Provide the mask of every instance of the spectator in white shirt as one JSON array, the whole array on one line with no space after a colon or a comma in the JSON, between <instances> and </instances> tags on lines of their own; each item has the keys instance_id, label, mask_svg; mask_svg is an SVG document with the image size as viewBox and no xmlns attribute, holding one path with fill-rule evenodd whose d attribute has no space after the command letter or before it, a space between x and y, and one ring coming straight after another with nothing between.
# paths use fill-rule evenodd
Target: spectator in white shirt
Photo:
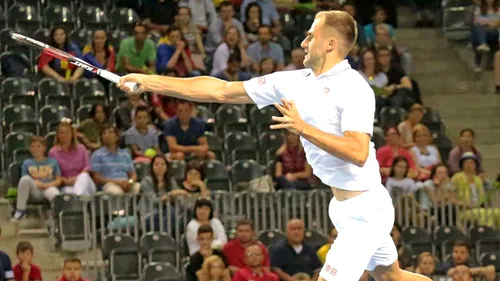
<instances>
[{"instance_id":1,"label":"spectator in white shirt","mask_svg":"<svg viewBox=\"0 0 500 281\"><path fill-rule=\"evenodd\" d=\"M287 66L286 66L284 70L295 70L302 69L305 67L304 66L303 62L305 57L305 53L303 49L301 48L297 48L291 51L291 63Z\"/></svg>"},{"instance_id":2,"label":"spectator in white shirt","mask_svg":"<svg viewBox=\"0 0 500 281\"><path fill-rule=\"evenodd\" d=\"M391 169L389 177L386 182L385 185L393 200L395 202L402 196L413 192L417 190L417 186L414 180L408 177L407 176L409 168L406 158L397 156L394 160Z\"/></svg>"},{"instance_id":3,"label":"spectator in white shirt","mask_svg":"<svg viewBox=\"0 0 500 281\"><path fill-rule=\"evenodd\" d=\"M216 74L221 72L227 69L227 62L230 55L234 54L238 54L241 58L242 63L242 67L246 67L250 65L250 60L248 56L245 48L242 43L241 39L241 35L239 31L236 27L231 27L226 30L224 42L219 45L216 50L213 56L213 60L212 67L211 76L215 76Z\"/></svg>"},{"instance_id":4,"label":"spectator in white shirt","mask_svg":"<svg viewBox=\"0 0 500 281\"><path fill-rule=\"evenodd\" d=\"M243 46L247 46L248 44L243 26L241 22L234 18L234 9L233 4L229 1L222 1L219 7L219 16L214 24L210 31L211 36L207 36L207 43L205 47L207 52L211 52L215 51L216 47L222 42L222 38L224 38L226 32L229 28L234 27L236 28L241 36L241 41Z\"/></svg>"},{"instance_id":5,"label":"spectator in white shirt","mask_svg":"<svg viewBox=\"0 0 500 281\"><path fill-rule=\"evenodd\" d=\"M418 124L413 127L413 137L415 145L409 149L415 155L416 163L418 167L419 171L419 179L423 181L429 178L433 167L441 162L441 158L438 149L432 144L432 137L429 130L424 124Z\"/></svg>"},{"instance_id":6,"label":"spectator in white shirt","mask_svg":"<svg viewBox=\"0 0 500 281\"><path fill-rule=\"evenodd\" d=\"M387 85L388 79L386 75L382 70L377 60L376 61L376 56L374 51L370 49L365 49L361 54L361 62L359 66L359 71L358 71L361 75L373 89L374 89L375 93L379 92L384 89Z\"/></svg>"},{"instance_id":7,"label":"spectator in white shirt","mask_svg":"<svg viewBox=\"0 0 500 281\"><path fill-rule=\"evenodd\" d=\"M197 240L197 234L198 228L202 225L210 225L214 232L214 239L212 243L212 248L221 248L226 244L228 240L226 232L223 224L218 218L214 218L213 214L214 212L212 203L207 199L198 199L195 203L193 219L187 224L186 237L190 256L197 252L201 248Z\"/></svg>"}]
</instances>

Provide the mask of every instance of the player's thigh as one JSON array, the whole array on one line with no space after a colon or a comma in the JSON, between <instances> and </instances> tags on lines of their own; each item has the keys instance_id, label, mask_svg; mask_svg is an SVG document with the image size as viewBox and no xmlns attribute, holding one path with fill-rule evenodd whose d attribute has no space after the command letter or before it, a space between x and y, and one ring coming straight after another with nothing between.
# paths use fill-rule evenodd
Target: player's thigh
<instances>
[{"instance_id":1,"label":"player's thigh","mask_svg":"<svg viewBox=\"0 0 500 281\"><path fill-rule=\"evenodd\" d=\"M379 241L378 247L373 254L369 263L365 269L369 271L374 271L378 267L388 267L398 260L398 254L397 249L390 235L391 234L385 234Z\"/></svg>"},{"instance_id":2,"label":"player's thigh","mask_svg":"<svg viewBox=\"0 0 500 281\"><path fill-rule=\"evenodd\" d=\"M400 269L398 261L396 259L396 261L389 265L388 266L380 265L376 267L371 271L369 271L371 276L372 275L375 279L377 281L400 281L402 277L402 270Z\"/></svg>"},{"instance_id":3,"label":"player's thigh","mask_svg":"<svg viewBox=\"0 0 500 281\"><path fill-rule=\"evenodd\" d=\"M378 246L377 242L371 239L367 239L366 234L360 231L353 232L349 231L347 232L341 232L331 247L327 254L325 263L320 273L320 276L327 281L358 281L364 272Z\"/></svg>"}]
</instances>

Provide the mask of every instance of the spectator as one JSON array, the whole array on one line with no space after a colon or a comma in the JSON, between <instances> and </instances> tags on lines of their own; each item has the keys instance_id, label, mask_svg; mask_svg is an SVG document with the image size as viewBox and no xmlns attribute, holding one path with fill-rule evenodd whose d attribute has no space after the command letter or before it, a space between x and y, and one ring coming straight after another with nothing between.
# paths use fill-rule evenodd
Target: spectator
<instances>
[{"instance_id":1,"label":"spectator","mask_svg":"<svg viewBox=\"0 0 500 281\"><path fill-rule=\"evenodd\" d=\"M283 29L281 21L273 22L273 23L271 27L272 38L271 40L281 46L285 53L288 54L290 53L292 49L292 43L288 37L283 33Z\"/></svg>"},{"instance_id":2,"label":"spectator","mask_svg":"<svg viewBox=\"0 0 500 281\"><path fill-rule=\"evenodd\" d=\"M100 104L93 104L89 112L89 118L80 123L77 128L76 135L80 142L85 145L88 150L93 151L101 147L100 136L100 131L103 123L107 121L109 116L107 109L104 105Z\"/></svg>"},{"instance_id":3,"label":"spectator","mask_svg":"<svg viewBox=\"0 0 500 281\"><path fill-rule=\"evenodd\" d=\"M168 68L175 69L179 76L183 77L188 76L199 76L200 74L195 68L195 64L192 58L190 50L184 38L181 30L175 26L171 26L167 32L168 41L162 42L160 41L157 51L158 52L156 64L159 72L164 72Z\"/></svg>"},{"instance_id":4,"label":"spectator","mask_svg":"<svg viewBox=\"0 0 500 281\"><path fill-rule=\"evenodd\" d=\"M196 160L191 160L186 166L185 174L185 178L182 184L181 188L187 192L187 194L192 193L200 193L202 198L208 198L210 194L208 190L204 181L204 176L203 169L200 163Z\"/></svg>"},{"instance_id":5,"label":"spectator","mask_svg":"<svg viewBox=\"0 0 500 281\"><path fill-rule=\"evenodd\" d=\"M233 54L229 56L227 63L227 68L224 70L216 74L215 77L226 81L245 81L250 79L252 77L246 73L242 71L241 70L241 66L242 64L240 56L237 54Z\"/></svg>"},{"instance_id":6,"label":"spectator","mask_svg":"<svg viewBox=\"0 0 500 281\"><path fill-rule=\"evenodd\" d=\"M230 281L231 279L230 274L226 267L222 258L216 255L213 255L206 258L203 263L202 268L196 272L197 280L200 281Z\"/></svg>"},{"instance_id":7,"label":"spectator","mask_svg":"<svg viewBox=\"0 0 500 281\"><path fill-rule=\"evenodd\" d=\"M390 234L398 251L398 261L400 268L405 269L407 269L411 267L413 263L412 255L410 250L406 247L403 244L403 242L401 236L401 227L396 223L395 223L392 229Z\"/></svg>"},{"instance_id":8,"label":"spectator","mask_svg":"<svg viewBox=\"0 0 500 281\"><path fill-rule=\"evenodd\" d=\"M81 277L81 263L80 259L74 257L70 257L70 258L65 259L63 266L63 276L56 281L90 281Z\"/></svg>"},{"instance_id":9,"label":"spectator","mask_svg":"<svg viewBox=\"0 0 500 281\"><path fill-rule=\"evenodd\" d=\"M134 27L134 35L125 39L120 43L120 47L117 56L117 71L125 73L135 73L152 74L156 73L155 60L156 62L156 51L155 44L152 40L147 38L148 30L147 26L141 23L136 23ZM171 0L167 0L169 3Z\"/></svg>"},{"instance_id":10,"label":"spectator","mask_svg":"<svg viewBox=\"0 0 500 281\"><path fill-rule=\"evenodd\" d=\"M277 65L276 69L281 71L284 67L284 56L282 47L276 43L272 42L271 39L272 34L271 31L271 27L266 25L261 25L259 28L259 41L255 42L248 46L247 52L250 59L251 59L253 68L255 72L259 72L259 68L258 63L263 59L269 57L275 61Z\"/></svg>"},{"instance_id":11,"label":"spectator","mask_svg":"<svg viewBox=\"0 0 500 281\"><path fill-rule=\"evenodd\" d=\"M262 265L265 257L264 255L263 248L259 245L251 245L246 248L244 252L245 258L245 267L240 268L235 274L232 279L232 281L251 281L255 280L264 281L279 281L278 276L274 273L269 271L268 268Z\"/></svg>"},{"instance_id":12,"label":"spectator","mask_svg":"<svg viewBox=\"0 0 500 281\"><path fill-rule=\"evenodd\" d=\"M86 45L83 49L83 59L89 63L99 68L104 69L111 72L115 72L116 55L113 46L110 45L107 39L106 31L103 29L98 29L93 32L92 43ZM103 84L107 85L109 84L108 80L101 78L97 74L87 71L85 76L92 78L97 77Z\"/></svg>"},{"instance_id":13,"label":"spectator","mask_svg":"<svg viewBox=\"0 0 500 281\"><path fill-rule=\"evenodd\" d=\"M120 195L126 193L138 193L140 190L140 186L137 182L137 176L129 151L118 148L119 138L119 132L115 127L108 123L107 123L102 126L100 135L103 146L94 152L91 157L91 166L94 182L101 187L104 192L116 195Z\"/></svg>"},{"instance_id":14,"label":"spectator","mask_svg":"<svg viewBox=\"0 0 500 281\"><path fill-rule=\"evenodd\" d=\"M55 159L45 157L46 145L46 141L44 137L34 136L30 138L30 147L29 149L32 157L24 161L21 167L21 178L19 181L17 192L16 209L11 221L17 222L25 215L26 207L29 197L33 200L41 200L45 199L51 202L60 192L59 188L62 184L60 167Z\"/></svg>"},{"instance_id":15,"label":"spectator","mask_svg":"<svg viewBox=\"0 0 500 281\"><path fill-rule=\"evenodd\" d=\"M226 30L224 42L221 43L217 48L213 56L213 59L211 75L214 76L218 73L227 69L227 61L230 56L233 55L239 56L242 62L242 67L247 68L250 64L250 59L247 54L247 52L241 41L241 35L236 27L231 27Z\"/></svg>"},{"instance_id":16,"label":"spectator","mask_svg":"<svg viewBox=\"0 0 500 281\"><path fill-rule=\"evenodd\" d=\"M376 58L375 51L369 49L365 49L361 54L361 62L359 66L359 71L358 71L361 75L366 81L374 90L376 94L388 95L387 91L385 91L388 81L386 74L382 70Z\"/></svg>"},{"instance_id":17,"label":"spectator","mask_svg":"<svg viewBox=\"0 0 500 281\"><path fill-rule=\"evenodd\" d=\"M130 148L134 160L150 162L151 158L161 153L159 145L159 138L155 129L151 126L149 126L150 118L147 106L138 106L135 111L135 124L131 127L125 132L125 141L126 145ZM151 156L147 151L151 149L155 151L154 155Z\"/></svg>"},{"instance_id":18,"label":"spectator","mask_svg":"<svg viewBox=\"0 0 500 281\"><path fill-rule=\"evenodd\" d=\"M363 28L363 32L367 42L370 45L374 43L375 43L377 31L376 30L376 26L380 25L381 24L387 24L389 39L395 38L394 37L394 29L391 25L384 23L387 19L387 14L385 10L380 6L375 6L373 12L372 17L373 23L371 23L367 25Z\"/></svg>"},{"instance_id":19,"label":"spectator","mask_svg":"<svg viewBox=\"0 0 500 281\"><path fill-rule=\"evenodd\" d=\"M261 242L257 240L253 222L249 220L241 220L237 222L236 228L235 239L231 240L224 246L223 251L224 254L227 259L229 267L229 271L233 274L247 265L246 261L247 261L246 251L249 247L254 246L261 248L260 255L262 255L259 266L265 269L265 271L270 271L270 261L268 252L265 246Z\"/></svg>"},{"instance_id":20,"label":"spectator","mask_svg":"<svg viewBox=\"0 0 500 281\"><path fill-rule=\"evenodd\" d=\"M192 255L200 250L200 245L196 239L198 230L201 225L210 225L214 232L214 239L212 243L212 248L220 248L227 243L227 237L224 226L220 220L213 215L214 212L212 204L208 199L198 199L195 203L193 219L191 219L187 226L186 235L187 243L190 255Z\"/></svg>"},{"instance_id":21,"label":"spectator","mask_svg":"<svg viewBox=\"0 0 500 281\"><path fill-rule=\"evenodd\" d=\"M375 28L376 34L376 38L375 42L372 46L372 48L378 51L379 48L384 47L389 49L391 53L391 65L396 67L400 67L404 69L405 73L409 74L411 70L411 55L408 53L403 53L395 43L392 39L390 35L390 26L386 24L378 24Z\"/></svg>"},{"instance_id":22,"label":"spectator","mask_svg":"<svg viewBox=\"0 0 500 281\"><path fill-rule=\"evenodd\" d=\"M322 264L324 264L326 260L326 256L331 247L338 235L338 231L337 230L334 226L331 228L330 229L328 237L328 243L325 244L318 249L317 254Z\"/></svg>"},{"instance_id":23,"label":"spectator","mask_svg":"<svg viewBox=\"0 0 500 281\"><path fill-rule=\"evenodd\" d=\"M312 176L312 170L306 159L304 150L300 142L299 136L291 133L290 131L285 131L285 142L284 147L280 148L278 158L275 165L275 175L277 183L277 189L289 189L306 190L310 189L310 180Z\"/></svg>"},{"instance_id":24,"label":"spectator","mask_svg":"<svg viewBox=\"0 0 500 281\"><path fill-rule=\"evenodd\" d=\"M173 160L183 160L188 157L194 156L199 159L215 159L215 154L209 150L207 139L204 134L205 132L205 126L202 120L192 117L193 103L185 100L180 100L178 103L177 116L165 122L164 132L170 152L169 157Z\"/></svg>"},{"instance_id":25,"label":"spectator","mask_svg":"<svg viewBox=\"0 0 500 281\"><path fill-rule=\"evenodd\" d=\"M438 267L436 271L437 274L446 275L452 277L460 271L460 266L464 266L470 269L470 273L475 277L483 277L490 281L495 280L495 267L491 265L483 267L478 267L470 257L470 246L467 242L463 241L458 241L454 244L452 252L452 256L450 260L442 263Z\"/></svg>"},{"instance_id":26,"label":"spectator","mask_svg":"<svg viewBox=\"0 0 500 281\"><path fill-rule=\"evenodd\" d=\"M394 158L390 173L385 185L394 202L396 203L400 197L406 194L410 194L416 191L417 187L414 180L407 176L409 168L408 167L408 163L405 157L399 156Z\"/></svg>"},{"instance_id":27,"label":"spectator","mask_svg":"<svg viewBox=\"0 0 500 281\"><path fill-rule=\"evenodd\" d=\"M477 172L479 176L483 176L484 171L481 166L482 155L477 149L474 144L475 140L475 133L471 128L466 128L462 129L460 133L459 144L450 151L448 161L448 165L450 168L450 173L453 174L461 170L459 166L460 160L462 156L465 152L472 152L476 156L477 164Z\"/></svg>"},{"instance_id":28,"label":"spectator","mask_svg":"<svg viewBox=\"0 0 500 281\"><path fill-rule=\"evenodd\" d=\"M135 120L135 111L137 107L142 106L146 106L146 104L139 94L127 94L127 100L120 103L116 118L116 124L117 128L124 131L130 128L133 124L133 120Z\"/></svg>"},{"instance_id":29,"label":"spectator","mask_svg":"<svg viewBox=\"0 0 500 281\"><path fill-rule=\"evenodd\" d=\"M192 20L195 25L201 32L205 33L210 29L208 28L215 23L217 18L217 13L213 1L209 0L180 0L180 7L190 7Z\"/></svg>"},{"instance_id":30,"label":"spectator","mask_svg":"<svg viewBox=\"0 0 500 281\"><path fill-rule=\"evenodd\" d=\"M236 28L241 36L241 42L243 46L248 46L248 42L246 37L244 28L241 22L234 18L234 9L233 4L229 1L224 1L220 3L219 10L219 17L217 17L213 26L214 31L211 31L211 36L207 36L207 43L205 47L208 52L214 52L218 45L222 42L222 38L224 37L227 30L232 27Z\"/></svg>"},{"instance_id":31,"label":"spectator","mask_svg":"<svg viewBox=\"0 0 500 281\"><path fill-rule=\"evenodd\" d=\"M498 45L499 34L498 29L499 26L498 21L500 14L499 2L495 0L481 0L479 5L475 8L473 17L472 36L472 43L475 50L475 63L476 67L474 71L478 72L482 70L481 62L482 60L482 54L489 53L491 49L496 50Z\"/></svg>"},{"instance_id":32,"label":"spectator","mask_svg":"<svg viewBox=\"0 0 500 281\"><path fill-rule=\"evenodd\" d=\"M202 34L201 32L192 20L192 11L190 7L185 6L181 6L178 10L177 18L177 22L176 26L180 29L189 49L194 54L201 54L203 58L206 56L206 53L203 45Z\"/></svg>"},{"instance_id":33,"label":"spectator","mask_svg":"<svg viewBox=\"0 0 500 281\"><path fill-rule=\"evenodd\" d=\"M382 71L385 73L388 79L388 83L387 90L391 92L401 89L405 89L412 90L412 82L405 72L401 67L397 65L391 64L392 56L391 50L388 47L382 46L377 49L377 59Z\"/></svg>"},{"instance_id":34,"label":"spectator","mask_svg":"<svg viewBox=\"0 0 500 281\"><path fill-rule=\"evenodd\" d=\"M273 1L259 0L244 0L240 7L240 12L241 22L245 22L247 18L247 6L252 3L256 3L260 6L261 10L261 23L265 25L271 25L275 22L279 21L279 15L276 7Z\"/></svg>"},{"instance_id":35,"label":"spectator","mask_svg":"<svg viewBox=\"0 0 500 281\"><path fill-rule=\"evenodd\" d=\"M413 157L414 157L409 150L401 146L401 139L400 134L397 128L392 127L386 130L386 145L382 146L377 150L376 157L378 161L380 166L380 171L384 181L385 177L389 176L390 172L393 162L396 157L400 156L404 157L407 161L409 168L408 176L411 178L416 178L418 174Z\"/></svg>"},{"instance_id":36,"label":"spectator","mask_svg":"<svg viewBox=\"0 0 500 281\"><path fill-rule=\"evenodd\" d=\"M83 145L78 143L76 137L75 130L69 122L61 122L57 129L54 146L49 151L49 157L56 160L61 170L61 175L60 179L62 183L63 189L68 193L71 189L71 193L78 195L93 195L96 191L96 187L89 173L91 169L88 152Z\"/></svg>"},{"instance_id":37,"label":"spectator","mask_svg":"<svg viewBox=\"0 0 500 281\"><path fill-rule=\"evenodd\" d=\"M274 73L276 69L276 65L272 58L263 58L259 63L259 71L257 75L258 76L262 76Z\"/></svg>"},{"instance_id":38,"label":"spectator","mask_svg":"<svg viewBox=\"0 0 500 281\"><path fill-rule=\"evenodd\" d=\"M38 69L46 76L53 78L58 81L64 83L74 83L82 76L84 72L83 68L79 68L63 60L54 57L44 52L43 51L38 60ZM81 59L82 55L78 47L69 40L69 36L67 36L65 29L62 27L55 26L50 30L49 45L66 52Z\"/></svg>"},{"instance_id":39,"label":"spectator","mask_svg":"<svg viewBox=\"0 0 500 281\"><path fill-rule=\"evenodd\" d=\"M472 270L468 267L463 265L460 265L456 267L456 270L452 271L452 273L451 277L453 281L473 281L474 279L472 274Z\"/></svg>"},{"instance_id":40,"label":"spectator","mask_svg":"<svg viewBox=\"0 0 500 281\"><path fill-rule=\"evenodd\" d=\"M170 0L147 0L143 2L143 14L144 22L149 29L159 32L161 34L165 34L170 26L174 24L175 18L177 14L178 5L178 1Z\"/></svg>"},{"instance_id":41,"label":"spectator","mask_svg":"<svg viewBox=\"0 0 500 281\"><path fill-rule=\"evenodd\" d=\"M441 157L439 152L436 146L432 145L432 137L426 125L418 124L413 127L413 138L415 145L410 148L410 152L414 155L416 159L416 163L415 163L419 170L419 180L423 181L429 179L431 172L432 168L441 162Z\"/></svg>"},{"instance_id":42,"label":"spectator","mask_svg":"<svg viewBox=\"0 0 500 281\"><path fill-rule=\"evenodd\" d=\"M271 245L269 252L270 252L271 265L274 272L279 276L281 280L291 280L292 276L297 273L302 272L312 276L312 280L317 280L322 265L314 249L309 244L304 241L305 228L303 220L298 219L293 219L287 222L286 236L286 240L277 241L275 245Z\"/></svg>"},{"instance_id":43,"label":"spectator","mask_svg":"<svg viewBox=\"0 0 500 281\"><path fill-rule=\"evenodd\" d=\"M312 281L311 278L311 276L305 273L301 272L295 274L291 277L298 281ZM360 281L362 281L361 278Z\"/></svg>"},{"instance_id":44,"label":"spectator","mask_svg":"<svg viewBox=\"0 0 500 281\"><path fill-rule=\"evenodd\" d=\"M303 60L304 62L305 57L305 53L303 49L301 48L297 48L291 51L291 63L286 66L284 70L294 70L303 69L304 67Z\"/></svg>"},{"instance_id":45,"label":"spectator","mask_svg":"<svg viewBox=\"0 0 500 281\"><path fill-rule=\"evenodd\" d=\"M430 177L431 178L424 182L424 192L420 193L419 200L423 209L428 210L430 209L431 213L436 212L438 207L443 207L450 204L458 204L455 188L449 179L447 166L443 164L438 164L433 167L431 171ZM456 216L455 212L455 208L451 208L450 214L447 210L446 218L441 217L444 215L439 212L436 215L439 222L449 220L451 223ZM436 208L430 208L434 206Z\"/></svg>"},{"instance_id":46,"label":"spectator","mask_svg":"<svg viewBox=\"0 0 500 281\"><path fill-rule=\"evenodd\" d=\"M416 266L415 272L419 274L421 274L430 278L434 275L436 268L436 260L434 256L431 253L427 252L423 252L418 256Z\"/></svg>"},{"instance_id":47,"label":"spectator","mask_svg":"<svg viewBox=\"0 0 500 281\"><path fill-rule=\"evenodd\" d=\"M357 18L356 9L356 5L355 1L347 0L349 1L345 1L342 5L342 10L350 15L355 19ZM360 21L356 21L357 29L358 34L356 42L359 46L364 47L368 46L367 42L366 41L364 29L359 22Z\"/></svg>"},{"instance_id":48,"label":"spectator","mask_svg":"<svg viewBox=\"0 0 500 281\"><path fill-rule=\"evenodd\" d=\"M14 274L14 280L19 281L42 281L42 276L40 268L32 262L34 251L33 247L31 243L26 241L22 241L17 244L16 250L16 254L18 258L19 262L18 264L14 266L13 270Z\"/></svg>"},{"instance_id":49,"label":"spectator","mask_svg":"<svg viewBox=\"0 0 500 281\"><path fill-rule=\"evenodd\" d=\"M407 117L405 120L398 124L398 131L400 132L402 141L405 148L410 148L414 146L414 127L421 122L425 110L423 106L415 102L409 109L407 113Z\"/></svg>"},{"instance_id":50,"label":"spectator","mask_svg":"<svg viewBox=\"0 0 500 281\"><path fill-rule=\"evenodd\" d=\"M258 41L258 34L259 28L262 23L262 10L259 4L255 2L252 2L244 9L246 21L242 20L244 24L244 30L247 36L248 41L249 45L255 42Z\"/></svg>"},{"instance_id":51,"label":"spectator","mask_svg":"<svg viewBox=\"0 0 500 281\"><path fill-rule=\"evenodd\" d=\"M165 121L177 115L177 99L172 97L167 96L156 93L151 93L151 99L150 104L154 107L154 111L157 118L162 128L164 120ZM163 73L164 76L175 77L179 76L176 70L171 68L166 68Z\"/></svg>"},{"instance_id":52,"label":"spectator","mask_svg":"<svg viewBox=\"0 0 500 281\"><path fill-rule=\"evenodd\" d=\"M13 281L14 279L14 273L12 269L12 265L11 261L9 257L5 252L0 250L0 280L5 281ZM1 227L0 229L0 237L1 235Z\"/></svg>"},{"instance_id":53,"label":"spectator","mask_svg":"<svg viewBox=\"0 0 500 281\"><path fill-rule=\"evenodd\" d=\"M197 241L200 246L200 250L194 254L190 256L188 265L186 269L186 281L197 281L196 271L197 272L202 269L203 264L206 258L214 255L220 257L224 264L227 268L227 263L226 259L224 255L220 250L216 249L212 249L212 244L214 240L214 233L212 227L209 225L203 225L199 227L197 234Z\"/></svg>"}]
</instances>

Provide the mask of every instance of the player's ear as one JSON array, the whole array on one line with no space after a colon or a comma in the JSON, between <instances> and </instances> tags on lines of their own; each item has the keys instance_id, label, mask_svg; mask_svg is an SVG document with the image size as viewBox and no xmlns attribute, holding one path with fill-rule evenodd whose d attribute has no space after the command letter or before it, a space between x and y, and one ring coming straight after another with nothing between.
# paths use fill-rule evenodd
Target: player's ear
<instances>
[{"instance_id":1,"label":"player's ear","mask_svg":"<svg viewBox=\"0 0 500 281\"><path fill-rule=\"evenodd\" d=\"M337 49L337 40L333 37L331 37L327 39L327 52L330 52L336 49Z\"/></svg>"}]
</instances>

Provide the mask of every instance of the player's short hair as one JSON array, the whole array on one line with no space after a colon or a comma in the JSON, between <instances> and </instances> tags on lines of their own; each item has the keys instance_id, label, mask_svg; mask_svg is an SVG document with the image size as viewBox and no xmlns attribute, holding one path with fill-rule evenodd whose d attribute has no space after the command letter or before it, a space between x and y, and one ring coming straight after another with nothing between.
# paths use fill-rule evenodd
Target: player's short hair
<instances>
[{"instance_id":1,"label":"player's short hair","mask_svg":"<svg viewBox=\"0 0 500 281\"><path fill-rule=\"evenodd\" d=\"M211 233L213 238L214 233L213 228L209 225L203 225L199 227L197 233L198 236L205 233Z\"/></svg>"},{"instance_id":2,"label":"player's short hair","mask_svg":"<svg viewBox=\"0 0 500 281\"><path fill-rule=\"evenodd\" d=\"M81 265L81 260L79 258L75 257L68 257L70 258L66 258L64 261L63 266L64 266L68 263L79 263L77 264Z\"/></svg>"},{"instance_id":3,"label":"player's short hair","mask_svg":"<svg viewBox=\"0 0 500 281\"><path fill-rule=\"evenodd\" d=\"M16 254L22 253L26 251L31 251L32 254L34 250L34 249L31 243L27 241L22 241L18 243L16 247Z\"/></svg>"},{"instance_id":4,"label":"player's short hair","mask_svg":"<svg viewBox=\"0 0 500 281\"><path fill-rule=\"evenodd\" d=\"M332 29L336 36L335 36L338 40L339 48L339 52L341 56L346 57L354 45L357 39L357 26L356 22L347 12L341 11L323 11L316 14L316 19L324 18L324 26Z\"/></svg>"},{"instance_id":5,"label":"player's short hair","mask_svg":"<svg viewBox=\"0 0 500 281\"><path fill-rule=\"evenodd\" d=\"M236 228L235 226L236 230L239 226L250 226L253 231L254 229L254 225L253 221L252 221L248 219L243 219L238 221L237 220Z\"/></svg>"},{"instance_id":6,"label":"player's short hair","mask_svg":"<svg viewBox=\"0 0 500 281\"><path fill-rule=\"evenodd\" d=\"M146 112L149 116L149 111L147 106L141 105L139 106L137 106L135 110L134 117L137 118L138 113L141 112Z\"/></svg>"},{"instance_id":7,"label":"player's short hair","mask_svg":"<svg viewBox=\"0 0 500 281\"><path fill-rule=\"evenodd\" d=\"M466 240L457 240L453 245L454 249L456 247L463 247L467 248L467 250L470 254L471 248L471 247L470 243Z\"/></svg>"},{"instance_id":8,"label":"player's short hair","mask_svg":"<svg viewBox=\"0 0 500 281\"><path fill-rule=\"evenodd\" d=\"M38 143L42 145L43 146L47 146L46 139L44 137L38 136L31 136L30 139L30 145L34 143Z\"/></svg>"}]
</instances>

